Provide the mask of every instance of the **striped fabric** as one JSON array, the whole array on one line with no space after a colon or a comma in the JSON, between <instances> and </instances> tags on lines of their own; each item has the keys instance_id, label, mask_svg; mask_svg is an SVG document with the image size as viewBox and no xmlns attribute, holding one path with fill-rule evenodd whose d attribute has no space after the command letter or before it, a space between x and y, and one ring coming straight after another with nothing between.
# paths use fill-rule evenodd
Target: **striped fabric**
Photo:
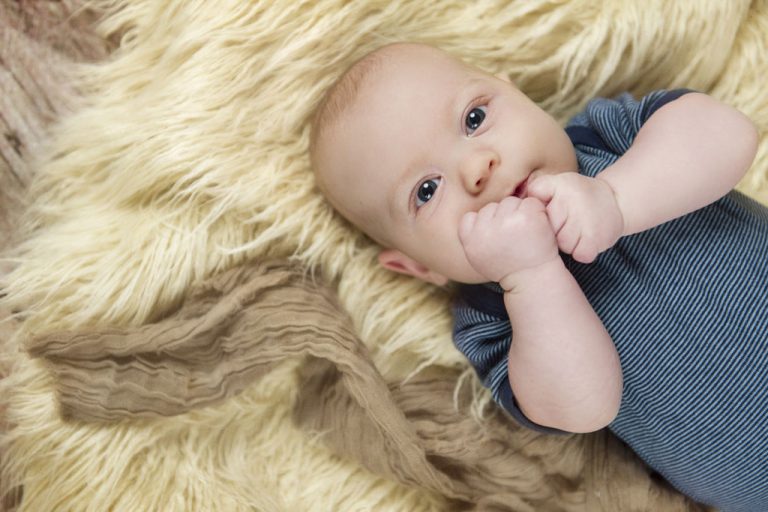
<instances>
[{"instance_id":1,"label":"striped fabric","mask_svg":"<svg viewBox=\"0 0 768 512\"><path fill-rule=\"evenodd\" d=\"M768 512L768 209L734 191L712 205L639 234L624 237L589 265L580 264L563 254L564 261L615 342L620 357L625 384L620 411L609 428L652 467L686 495L726 511ZM499 285L461 285L455 311L454 340L498 402L523 425L547 432L558 432L532 423L517 408L507 378L507 356L512 334ZM594 176L613 162L629 147L643 122L660 106L677 98L686 91L657 91L636 102L627 94L615 100L597 99L570 122L566 130L574 143L582 175Z\"/></svg>"}]
</instances>

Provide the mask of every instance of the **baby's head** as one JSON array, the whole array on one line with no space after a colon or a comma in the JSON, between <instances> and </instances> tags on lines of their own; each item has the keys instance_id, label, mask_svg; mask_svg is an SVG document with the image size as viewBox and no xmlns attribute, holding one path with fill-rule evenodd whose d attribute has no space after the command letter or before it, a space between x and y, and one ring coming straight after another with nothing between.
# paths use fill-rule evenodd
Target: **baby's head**
<instances>
[{"instance_id":1,"label":"baby's head","mask_svg":"<svg viewBox=\"0 0 768 512\"><path fill-rule=\"evenodd\" d=\"M504 78L495 77L462 62L437 49L424 45L400 43L383 47L357 61L327 93L315 116L310 152L319 187L339 213L384 247L378 259L384 267L441 285L450 280L473 284L485 281L467 261L457 230L463 215L510 195L523 195L525 182L532 171L557 172L576 169L575 155L569 139L558 123Z\"/></svg>"}]
</instances>

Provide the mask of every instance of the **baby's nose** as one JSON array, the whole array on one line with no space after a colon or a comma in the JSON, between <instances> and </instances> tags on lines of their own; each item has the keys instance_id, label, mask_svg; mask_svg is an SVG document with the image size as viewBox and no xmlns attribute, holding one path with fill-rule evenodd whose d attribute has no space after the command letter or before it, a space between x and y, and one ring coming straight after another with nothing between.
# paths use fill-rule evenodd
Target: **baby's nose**
<instances>
[{"instance_id":1,"label":"baby's nose","mask_svg":"<svg viewBox=\"0 0 768 512\"><path fill-rule=\"evenodd\" d=\"M466 190L473 194L478 194L484 190L487 185L491 175L499 164L499 159L495 153L488 151L483 151L470 154L463 163L462 168L462 178Z\"/></svg>"}]
</instances>

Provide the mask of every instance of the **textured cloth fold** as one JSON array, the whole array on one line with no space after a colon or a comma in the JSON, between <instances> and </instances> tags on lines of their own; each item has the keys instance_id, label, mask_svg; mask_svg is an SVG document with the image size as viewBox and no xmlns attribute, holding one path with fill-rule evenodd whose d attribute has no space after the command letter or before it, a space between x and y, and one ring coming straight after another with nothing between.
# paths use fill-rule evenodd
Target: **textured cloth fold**
<instances>
[{"instance_id":1,"label":"textured cloth fold","mask_svg":"<svg viewBox=\"0 0 768 512\"><path fill-rule=\"evenodd\" d=\"M505 414L491 408L481 422L470 415L471 387L456 387L459 371L432 366L402 384L387 385L332 292L297 268L278 263L236 267L196 286L179 309L152 324L131 328L52 333L31 338L26 346L33 356L43 358L53 373L62 416L71 420L103 422L174 415L224 400L254 383L281 361L303 356L306 360L299 370L302 386L294 408L294 422L309 434L319 435L329 448L373 472L411 486L429 490L446 498L455 510L514 511L555 510L616 510L613 504L622 504L621 510L683 511L696 509L682 497L653 482L623 451L619 456L603 448L602 443L616 443L604 433L585 437L555 438L521 430ZM561 454L565 462L556 475L550 473L555 465L541 454ZM547 507L553 502L573 504L564 508ZM617 481L614 475L627 475L626 481ZM602 487L611 479L613 491Z\"/></svg>"},{"instance_id":2,"label":"textured cloth fold","mask_svg":"<svg viewBox=\"0 0 768 512\"><path fill-rule=\"evenodd\" d=\"M243 266L227 271L195 288L179 310L158 322L134 328L63 332L56 332L32 338L26 346L33 357L43 357L55 376L61 414L64 418L88 421L111 421L129 417L154 417L180 414L193 408L215 403L238 392L267 372L273 364L287 356L290 347L281 347L277 341L283 337L294 340L310 338L319 319L322 293L313 294L306 288L285 285L298 276L287 267L251 267ZM302 310L301 320L294 317L296 309Z\"/></svg>"}]
</instances>

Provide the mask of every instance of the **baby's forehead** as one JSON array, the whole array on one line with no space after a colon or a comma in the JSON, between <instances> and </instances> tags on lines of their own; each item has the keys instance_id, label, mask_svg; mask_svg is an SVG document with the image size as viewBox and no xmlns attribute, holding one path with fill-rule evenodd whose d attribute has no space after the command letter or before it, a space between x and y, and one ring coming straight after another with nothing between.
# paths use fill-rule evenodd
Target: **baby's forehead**
<instances>
[{"instance_id":1,"label":"baby's forehead","mask_svg":"<svg viewBox=\"0 0 768 512\"><path fill-rule=\"evenodd\" d=\"M375 86L389 82L394 78L419 80L442 72L461 73L469 73L481 71L474 67L440 49L423 44L401 43L395 43L381 48L364 57L350 68L346 73L358 80L361 86L357 91L362 92L369 86Z\"/></svg>"},{"instance_id":2,"label":"baby's forehead","mask_svg":"<svg viewBox=\"0 0 768 512\"><path fill-rule=\"evenodd\" d=\"M465 76L482 73L482 71L440 50L429 47L418 47L414 50L406 49L388 56L381 61L381 65L371 70L371 76L367 84L375 86L382 84L392 84L418 83L424 81L428 78L444 74L454 76Z\"/></svg>"},{"instance_id":3,"label":"baby's forehead","mask_svg":"<svg viewBox=\"0 0 768 512\"><path fill-rule=\"evenodd\" d=\"M404 60L400 66L396 61L392 66L381 68L359 91L347 110L348 117L340 116L341 122L359 126L362 119L365 124L372 119L386 117L394 111L399 111L404 116L401 121L403 130L417 118L429 114L448 114L461 95L480 73L474 71L457 63L449 62L439 65L432 60L421 62ZM431 118L437 123L439 119Z\"/></svg>"}]
</instances>

